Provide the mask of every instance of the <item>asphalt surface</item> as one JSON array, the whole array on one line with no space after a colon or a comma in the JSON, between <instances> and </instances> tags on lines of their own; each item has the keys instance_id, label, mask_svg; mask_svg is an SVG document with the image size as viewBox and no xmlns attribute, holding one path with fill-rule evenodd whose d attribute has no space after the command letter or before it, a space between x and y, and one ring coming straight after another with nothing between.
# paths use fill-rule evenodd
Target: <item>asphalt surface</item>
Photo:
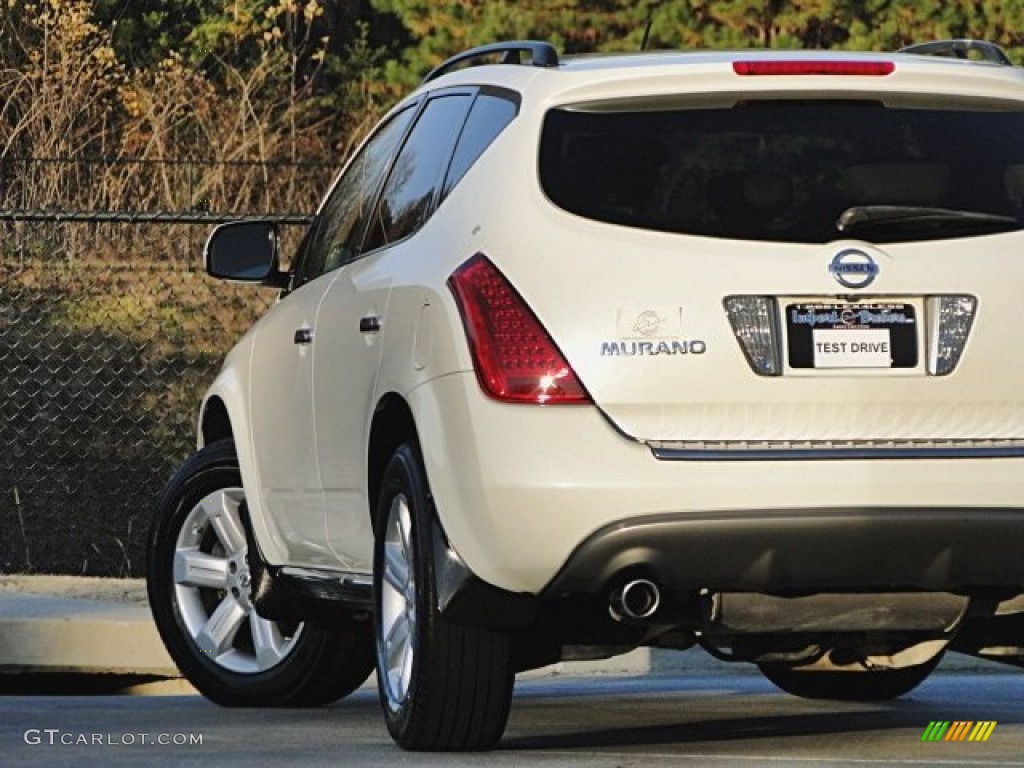
<instances>
[{"instance_id":1,"label":"asphalt surface","mask_svg":"<svg viewBox=\"0 0 1024 768\"><path fill-rule=\"evenodd\" d=\"M209 703L181 680L157 638L140 580L94 580L71 577L0 577L0 695L0 751L0 768L11 766L347 766L438 765L555 766L853 766L876 765L925 766L1024 765L1024 674L1003 666L949 653L934 676L906 698L883 705L801 701L778 691L749 665L724 664L701 652L638 651L608 661L560 664L524 676L518 683L507 735L494 753L465 755L404 754L393 745L385 729L374 689L368 686L345 701L317 710L227 710ZM930 721L996 722L986 742L921 742ZM114 691L149 694L145 696L109 696Z\"/></svg>"},{"instance_id":2,"label":"asphalt surface","mask_svg":"<svg viewBox=\"0 0 1024 768\"><path fill-rule=\"evenodd\" d=\"M505 739L493 753L461 755L408 754L395 748L385 730L374 690L365 689L330 707L313 710L226 710L194 695L138 697L0 697L0 763L4 766L298 766L573 766L629 768L633 766L906 766L1024 766L1024 674L938 673L905 698L885 705L803 701L783 694L756 675L695 674L683 677L601 678L552 678L519 682ZM987 742L921 742L926 728L932 720L997 722Z\"/></svg>"}]
</instances>

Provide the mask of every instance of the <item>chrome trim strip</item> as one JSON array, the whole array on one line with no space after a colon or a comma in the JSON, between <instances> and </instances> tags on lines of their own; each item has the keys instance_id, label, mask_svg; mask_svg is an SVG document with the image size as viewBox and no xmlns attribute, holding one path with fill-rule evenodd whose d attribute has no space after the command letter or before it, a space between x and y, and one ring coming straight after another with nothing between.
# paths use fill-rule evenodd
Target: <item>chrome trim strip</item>
<instances>
[{"instance_id":1,"label":"chrome trim strip","mask_svg":"<svg viewBox=\"0 0 1024 768\"><path fill-rule=\"evenodd\" d=\"M843 441L705 441L649 442L648 445L655 457L662 460L709 461L749 461L923 459L1024 458L1024 440L947 440Z\"/></svg>"},{"instance_id":2,"label":"chrome trim strip","mask_svg":"<svg viewBox=\"0 0 1024 768\"><path fill-rule=\"evenodd\" d=\"M339 571L328 569L316 569L291 566L282 566L281 574L297 578L337 582L342 584L363 585L372 586L373 579L372 574L364 574L355 572Z\"/></svg>"}]
</instances>

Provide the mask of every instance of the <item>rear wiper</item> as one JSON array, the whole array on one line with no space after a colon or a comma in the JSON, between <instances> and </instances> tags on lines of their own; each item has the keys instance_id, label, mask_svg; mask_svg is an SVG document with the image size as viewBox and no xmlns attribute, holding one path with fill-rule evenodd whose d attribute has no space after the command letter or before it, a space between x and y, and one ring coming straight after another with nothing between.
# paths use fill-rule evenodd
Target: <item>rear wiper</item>
<instances>
[{"instance_id":1,"label":"rear wiper","mask_svg":"<svg viewBox=\"0 0 1024 768\"><path fill-rule=\"evenodd\" d=\"M920 225L929 226L941 225L993 227L997 229L1017 226L1020 222L1015 217L974 211L917 206L871 205L850 207L842 213L836 223L837 230L848 233L860 229L912 227Z\"/></svg>"}]
</instances>

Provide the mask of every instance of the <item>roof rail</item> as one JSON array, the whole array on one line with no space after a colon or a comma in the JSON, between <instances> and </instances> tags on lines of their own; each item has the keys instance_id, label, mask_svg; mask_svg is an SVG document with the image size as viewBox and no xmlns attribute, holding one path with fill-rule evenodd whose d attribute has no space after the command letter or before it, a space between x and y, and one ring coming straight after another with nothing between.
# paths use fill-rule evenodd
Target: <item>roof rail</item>
<instances>
[{"instance_id":1,"label":"roof rail","mask_svg":"<svg viewBox=\"0 0 1024 768\"><path fill-rule=\"evenodd\" d=\"M906 53L949 57L968 60L970 51L977 51L983 60L989 62L1006 66L1012 66L1012 61L1001 47L991 42L980 40L961 38L915 44L898 49L897 53Z\"/></svg>"},{"instance_id":2,"label":"roof rail","mask_svg":"<svg viewBox=\"0 0 1024 768\"><path fill-rule=\"evenodd\" d=\"M451 71L460 64L489 55L502 54L500 64L521 64L521 53L529 53L532 65L547 68L557 67L559 63L557 50L549 42L527 40L494 43L472 48L450 58L428 73L421 83L427 83Z\"/></svg>"}]
</instances>

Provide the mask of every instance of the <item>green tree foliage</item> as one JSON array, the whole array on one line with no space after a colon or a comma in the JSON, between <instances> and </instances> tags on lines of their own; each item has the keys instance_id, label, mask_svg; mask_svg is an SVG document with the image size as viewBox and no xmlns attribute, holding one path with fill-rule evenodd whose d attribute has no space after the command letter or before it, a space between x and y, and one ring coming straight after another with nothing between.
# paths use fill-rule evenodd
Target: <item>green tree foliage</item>
<instances>
[{"instance_id":1,"label":"green tree foliage","mask_svg":"<svg viewBox=\"0 0 1024 768\"><path fill-rule=\"evenodd\" d=\"M658 3L645 2L618 2L611 0L549 0L545 2L517 2L513 0L498 0L494 2L476 2L472 0L374 0L373 6L377 11L397 18L408 32L412 44L397 58L389 62L386 73L391 80L404 87L412 86L428 71L454 53L473 46L504 39L537 39L549 41L566 54L639 47L649 9Z\"/></svg>"},{"instance_id":2,"label":"green tree foliage","mask_svg":"<svg viewBox=\"0 0 1024 768\"><path fill-rule=\"evenodd\" d=\"M194 29L206 20L211 4L200 0L95 0L92 4L94 16L97 22L110 30L113 46L120 60L131 69L150 67L157 64L173 51L182 52L184 42L188 40Z\"/></svg>"},{"instance_id":3,"label":"green tree foliage","mask_svg":"<svg viewBox=\"0 0 1024 768\"><path fill-rule=\"evenodd\" d=\"M390 79L406 88L447 57L470 46L502 39L535 38L552 41L563 53L639 50L650 20L649 48L747 48L892 50L914 42L951 37L970 37L994 41L1017 55L1024 44L1024 0L956 0L940 3L912 0L643 0L556 0L478 2L474 0L373 0L374 10L400 20L411 42L385 69Z\"/></svg>"},{"instance_id":4,"label":"green tree foliage","mask_svg":"<svg viewBox=\"0 0 1024 768\"><path fill-rule=\"evenodd\" d=\"M855 10L849 22L849 47L879 50L890 50L916 42L955 37L985 39L996 43L1007 49L1018 61L1024 45L1024 2L1020 0L958 0L942 3L930 3L919 0L865 0L850 6Z\"/></svg>"}]
</instances>

